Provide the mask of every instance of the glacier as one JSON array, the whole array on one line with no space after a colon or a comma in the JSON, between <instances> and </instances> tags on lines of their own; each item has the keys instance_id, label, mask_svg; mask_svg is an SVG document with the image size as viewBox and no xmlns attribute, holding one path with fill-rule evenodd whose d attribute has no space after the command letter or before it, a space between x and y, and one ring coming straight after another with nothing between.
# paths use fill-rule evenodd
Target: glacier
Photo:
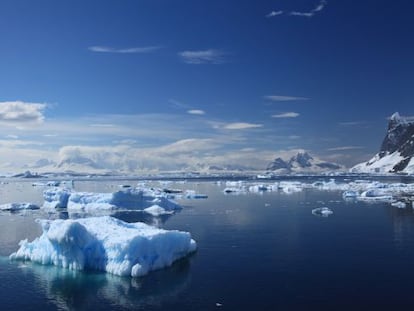
<instances>
[{"instance_id":1,"label":"glacier","mask_svg":"<svg viewBox=\"0 0 414 311\"><path fill-rule=\"evenodd\" d=\"M151 271L172 265L175 261L188 255L196 250L197 244L191 237L190 233L176 230L165 230L153 227L140 222L134 223L127 223L109 216L102 216L74 220L70 219L66 220L59 219L55 220L38 220L43 232L41 236L29 243L28 239L20 241L18 250L8 257L12 260L30 261L44 265L53 265L72 270L93 270L104 271L115 275L137 277L145 275Z\"/></svg>"}]
</instances>

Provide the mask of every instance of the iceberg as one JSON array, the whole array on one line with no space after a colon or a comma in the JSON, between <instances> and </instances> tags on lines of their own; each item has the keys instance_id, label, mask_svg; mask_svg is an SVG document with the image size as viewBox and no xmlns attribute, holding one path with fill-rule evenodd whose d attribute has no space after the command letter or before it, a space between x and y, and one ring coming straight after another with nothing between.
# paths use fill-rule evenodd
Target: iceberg
<instances>
[{"instance_id":1,"label":"iceberg","mask_svg":"<svg viewBox=\"0 0 414 311\"><path fill-rule=\"evenodd\" d=\"M312 210L312 214L318 216L327 217L333 214L333 211L327 207L322 207L320 208L316 208Z\"/></svg>"},{"instance_id":2,"label":"iceberg","mask_svg":"<svg viewBox=\"0 0 414 311\"><path fill-rule=\"evenodd\" d=\"M144 209L143 211L151 215L156 217L159 216L164 215L168 215L174 213L173 211L169 211L158 205L154 205Z\"/></svg>"},{"instance_id":3,"label":"iceberg","mask_svg":"<svg viewBox=\"0 0 414 311\"><path fill-rule=\"evenodd\" d=\"M187 190L185 193L185 198L190 199L207 199L208 197L208 195L204 194L197 193L193 190Z\"/></svg>"},{"instance_id":4,"label":"iceberg","mask_svg":"<svg viewBox=\"0 0 414 311\"><path fill-rule=\"evenodd\" d=\"M70 189L62 188L56 188L58 187L54 188L48 189L43 192L43 197L45 201L43 205L43 207L50 208L66 208L67 206L69 197L72 191Z\"/></svg>"},{"instance_id":5,"label":"iceberg","mask_svg":"<svg viewBox=\"0 0 414 311\"><path fill-rule=\"evenodd\" d=\"M85 211L110 210L120 209L131 210L143 210L154 205L158 205L167 211L171 211L181 209L180 205L164 196L163 195L149 189L131 189L129 188L111 193L78 192L74 192L69 189L57 188L48 189L43 192L43 196L45 200L44 207L59 208L67 208L68 210Z\"/></svg>"},{"instance_id":6,"label":"iceberg","mask_svg":"<svg viewBox=\"0 0 414 311\"><path fill-rule=\"evenodd\" d=\"M41 208L37 205L32 203L7 203L5 204L1 204L0 206L0 210L3 211L12 211L29 210L33 210Z\"/></svg>"},{"instance_id":7,"label":"iceberg","mask_svg":"<svg viewBox=\"0 0 414 311\"><path fill-rule=\"evenodd\" d=\"M18 250L10 255L10 260L26 260L45 265L53 265L72 270L97 270L121 276L128 276L137 277L145 275L151 271L172 265L175 261L188 255L196 250L196 243L191 237L190 233L174 230L164 230L153 227L140 222L134 223L127 223L109 216L93 217L75 220L70 219L66 220L59 219L55 220L38 220L44 233L33 241L24 240L20 241Z\"/></svg>"}]
</instances>

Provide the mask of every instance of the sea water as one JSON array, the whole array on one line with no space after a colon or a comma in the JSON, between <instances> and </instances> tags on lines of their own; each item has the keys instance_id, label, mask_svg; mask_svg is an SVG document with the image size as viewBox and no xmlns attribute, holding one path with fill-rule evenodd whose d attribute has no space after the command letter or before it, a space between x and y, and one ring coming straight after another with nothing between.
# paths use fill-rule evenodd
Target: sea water
<instances>
[{"instance_id":1,"label":"sea water","mask_svg":"<svg viewBox=\"0 0 414 311\"><path fill-rule=\"evenodd\" d=\"M413 290L414 270L414 216L412 208L401 209L386 203L369 203L343 200L341 191L324 191L309 189L288 194L278 191L229 195L223 194L224 184L211 181L168 182L170 188L195 191L207 195L207 199L195 200L179 199L183 209L176 214L155 217L136 211L106 213L129 222L143 221L162 228L189 231L199 247L195 254L177 262L169 268L153 272L142 278L119 277L100 272L88 271L72 271L59 268L9 260L8 255L17 250L19 241L26 238L32 240L42 232L35 220L42 217L50 219L91 216L86 214L71 214L64 210L54 211L25 211L17 213L0 212L0 298L1 310L252 310L360 310L379 309L410 310L414 304ZM42 204L42 187L33 187L29 181L12 180L0 186L0 203L27 202ZM119 190L120 180L97 180L75 181L73 186L76 191L111 192ZM312 209L328 206L333 212L332 216L322 217L312 214ZM122 180L124 184L137 185L137 180ZM148 182L147 186L160 186L159 182Z\"/></svg>"}]
</instances>

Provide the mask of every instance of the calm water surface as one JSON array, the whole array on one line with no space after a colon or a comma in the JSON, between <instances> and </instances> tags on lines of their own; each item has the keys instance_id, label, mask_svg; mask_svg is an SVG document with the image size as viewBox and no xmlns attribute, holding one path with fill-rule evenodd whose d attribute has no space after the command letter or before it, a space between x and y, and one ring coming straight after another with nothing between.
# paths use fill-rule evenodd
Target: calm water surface
<instances>
[{"instance_id":1,"label":"calm water surface","mask_svg":"<svg viewBox=\"0 0 414 311\"><path fill-rule=\"evenodd\" d=\"M142 278L119 277L97 272L78 272L28 263L10 262L7 256L18 248L18 241L27 238L31 240L40 235L40 229L34 220L38 218L82 217L86 215L71 215L64 211L53 213L39 211L19 213L0 212L0 296L1 310L231 310L365 310L374 309L412 310L414 302L414 217L412 209L399 209L384 203L371 204L342 201L341 192L307 189L302 192L290 194L271 192L261 194L225 195L221 192L225 186L209 182L169 183L172 188L190 189L209 195L207 200L179 200L184 207L178 214L156 220L139 212L119 212L112 215L126 221L144 221L164 228L189 231L198 244L197 254L176 263L170 268L154 272ZM0 185L0 203L28 201L41 204L43 187L31 187L31 182L11 182ZM117 190L120 181L76 181L74 188L79 191L113 192ZM335 214L326 218L312 215L311 209L324 206L331 208ZM137 181L121 181L134 185Z\"/></svg>"}]
</instances>

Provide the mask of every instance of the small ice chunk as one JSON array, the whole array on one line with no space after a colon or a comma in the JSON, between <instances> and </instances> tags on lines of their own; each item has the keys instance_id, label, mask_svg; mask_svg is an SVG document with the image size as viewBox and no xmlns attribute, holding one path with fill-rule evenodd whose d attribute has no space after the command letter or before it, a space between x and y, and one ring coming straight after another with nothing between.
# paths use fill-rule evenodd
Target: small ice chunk
<instances>
[{"instance_id":1,"label":"small ice chunk","mask_svg":"<svg viewBox=\"0 0 414 311\"><path fill-rule=\"evenodd\" d=\"M320 208L316 208L312 210L312 214L315 215L324 217L328 217L328 216L333 214L333 211L327 207L322 207Z\"/></svg>"},{"instance_id":2,"label":"small ice chunk","mask_svg":"<svg viewBox=\"0 0 414 311\"><path fill-rule=\"evenodd\" d=\"M348 190L343 192L342 196L344 199L349 198L357 198L359 196L359 192L351 190Z\"/></svg>"},{"instance_id":3,"label":"small ice chunk","mask_svg":"<svg viewBox=\"0 0 414 311\"><path fill-rule=\"evenodd\" d=\"M234 193L235 194L245 193L246 191L244 187L237 188L235 187L227 187L222 191L226 194Z\"/></svg>"},{"instance_id":4,"label":"small ice chunk","mask_svg":"<svg viewBox=\"0 0 414 311\"><path fill-rule=\"evenodd\" d=\"M10 211L29 210L33 210L41 208L37 205L32 203L8 203L6 204L1 204L0 206L0 210L6 211Z\"/></svg>"},{"instance_id":5,"label":"small ice chunk","mask_svg":"<svg viewBox=\"0 0 414 311\"><path fill-rule=\"evenodd\" d=\"M27 239L19 242L20 248L9 256L11 260L28 260L45 265L53 265L73 270L96 270L105 271L116 275L137 277L142 276L153 270L169 266L175 261L187 255L196 250L196 243L191 237L190 233L174 230L163 230L139 222L135 223L127 223L109 216L93 217L75 220L39 220L43 230L42 235L29 243Z\"/></svg>"},{"instance_id":6,"label":"small ice chunk","mask_svg":"<svg viewBox=\"0 0 414 311\"><path fill-rule=\"evenodd\" d=\"M391 205L398 208L404 208L406 207L406 203L401 201L396 201L398 202L392 202Z\"/></svg>"},{"instance_id":7,"label":"small ice chunk","mask_svg":"<svg viewBox=\"0 0 414 311\"><path fill-rule=\"evenodd\" d=\"M200 194L195 192L197 191L191 190L187 190L185 193L185 197L188 199L206 199L209 197L205 194Z\"/></svg>"},{"instance_id":8,"label":"small ice chunk","mask_svg":"<svg viewBox=\"0 0 414 311\"><path fill-rule=\"evenodd\" d=\"M169 211L158 205L154 205L144 209L143 211L156 217L158 216L171 214L175 212L171 211Z\"/></svg>"}]
</instances>

